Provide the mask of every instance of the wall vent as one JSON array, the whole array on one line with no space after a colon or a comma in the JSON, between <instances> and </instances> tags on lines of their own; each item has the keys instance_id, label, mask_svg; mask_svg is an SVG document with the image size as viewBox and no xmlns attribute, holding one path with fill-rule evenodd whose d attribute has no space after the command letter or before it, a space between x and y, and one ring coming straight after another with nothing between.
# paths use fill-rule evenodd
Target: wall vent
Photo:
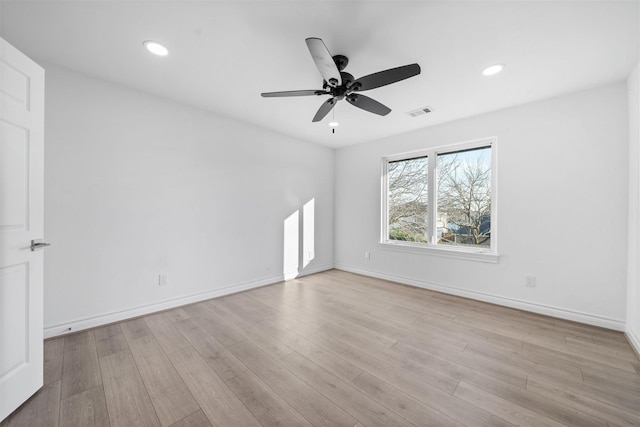
<instances>
[{"instance_id":1,"label":"wall vent","mask_svg":"<svg viewBox=\"0 0 640 427\"><path fill-rule=\"evenodd\" d=\"M423 115L425 115L432 112L433 110L432 108L427 106L428 107L422 107L422 108L407 112L407 114L411 116L412 117L417 117Z\"/></svg>"}]
</instances>

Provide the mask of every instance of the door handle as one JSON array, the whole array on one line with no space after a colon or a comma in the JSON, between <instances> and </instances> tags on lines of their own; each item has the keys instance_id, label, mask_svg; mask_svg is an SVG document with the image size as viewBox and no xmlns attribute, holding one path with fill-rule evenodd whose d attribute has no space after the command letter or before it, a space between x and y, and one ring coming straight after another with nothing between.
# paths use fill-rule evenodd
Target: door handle
<instances>
[{"instance_id":1,"label":"door handle","mask_svg":"<svg viewBox=\"0 0 640 427\"><path fill-rule=\"evenodd\" d=\"M36 249L51 246L51 244L50 243L40 242L36 242L36 240L31 240L31 244L30 249L31 251L35 251Z\"/></svg>"}]
</instances>

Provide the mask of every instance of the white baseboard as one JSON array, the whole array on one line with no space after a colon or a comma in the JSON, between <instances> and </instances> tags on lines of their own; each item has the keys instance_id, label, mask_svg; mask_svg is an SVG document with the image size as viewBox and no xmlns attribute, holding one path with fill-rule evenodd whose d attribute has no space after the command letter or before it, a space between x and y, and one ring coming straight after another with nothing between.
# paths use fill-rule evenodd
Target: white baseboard
<instances>
[{"instance_id":1,"label":"white baseboard","mask_svg":"<svg viewBox=\"0 0 640 427\"><path fill-rule=\"evenodd\" d=\"M625 335L628 341L638 357L640 358L640 339L631 329L627 328L625 331Z\"/></svg>"},{"instance_id":2,"label":"white baseboard","mask_svg":"<svg viewBox=\"0 0 640 427\"><path fill-rule=\"evenodd\" d=\"M554 317L601 327L618 331L625 331L625 322L621 320L594 315L557 307L534 303L516 299L466 290L439 284L421 281L409 278L357 268L346 265L335 265L334 268L354 273L386 280L454 295L504 306L523 310Z\"/></svg>"},{"instance_id":3,"label":"white baseboard","mask_svg":"<svg viewBox=\"0 0 640 427\"><path fill-rule=\"evenodd\" d=\"M252 289L277 283L294 278L316 273L332 269L334 265L327 265L304 270L294 275L287 273L287 278L283 275L232 285L226 287L192 295L181 297L160 302L128 309L71 321L60 324L44 327L44 339L49 338L100 326L148 314L182 306L213 298L219 297Z\"/></svg>"}]
</instances>

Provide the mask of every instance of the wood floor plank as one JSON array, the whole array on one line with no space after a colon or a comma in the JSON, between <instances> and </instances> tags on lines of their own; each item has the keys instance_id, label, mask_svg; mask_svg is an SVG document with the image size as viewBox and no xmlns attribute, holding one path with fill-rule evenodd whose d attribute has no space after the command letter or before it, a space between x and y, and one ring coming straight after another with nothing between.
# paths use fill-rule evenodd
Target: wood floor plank
<instances>
[{"instance_id":1,"label":"wood floor plank","mask_svg":"<svg viewBox=\"0 0 640 427\"><path fill-rule=\"evenodd\" d=\"M119 323L116 323L97 328L93 330L95 338L98 357L102 357L110 355L117 352L127 350L128 347L125 336Z\"/></svg>"},{"instance_id":2,"label":"wood floor plank","mask_svg":"<svg viewBox=\"0 0 640 427\"><path fill-rule=\"evenodd\" d=\"M465 352L459 353L451 353L443 352L436 347L420 348L416 348L402 342L398 342L393 348L398 354L414 358L427 366L438 366L451 376L459 379L462 371L467 374L478 372L509 384L515 385L524 389L526 386L526 373L508 366L505 366L498 361L478 357ZM467 370L461 370L461 366L467 368Z\"/></svg>"},{"instance_id":3,"label":"wood floor plank","mask_svg":"<svg viewBox=\"0 0 640 427\"><path fill-rule=\"evenodd\" d=\"M505 399L529 409L534 409L541 414L560 421L568 425L585 426L603 426L603 421L564 407L551 400L541 400L529 393L521 387L512 385L507 382L497 379L489 372L476 370L460 365L451 365L451 362L442 360L436 361L428 354L409 347L404 349L399 345L398 347L406 357L421 363L432 364L439 364L442 369L463 382L471 384ZM504 362L502 358L495 359Z\"/></svg>"},{"instance_id":4,"label":"wood floor plank","mask_svg":"<svg viewBox=\"0 0 640 427\"><path fill-rule=\"evenodd\" d=\"M634 393L640 393L640 375L631 375L623 371L605 368L596 368L592 366L586 366L581 368L583 381L588 384L597 385L602 383L612 385Z\"/></svg>"},{"instance_id":5,"label":"wood floor plank","mask_svg":"<svg viewBox=\"0 0 640 427\"><path fill-rule=\"evenodd\" d=\"M294 350L320 365L325 367L333 373L349 381L356 377L362 370L335 354L327 351L321 347L306 339L302 335L306 336L309 332L313 333L317 328L310 328L307 326L302 326L297 322L283 322L276 313L275 315L276 319L270 317L269 319L259 318L254 325L261 329L281 343L285 345L285 354L289 354ZM242 298L243 304L251 309L256 306L247 298ZM282 354L271 352L274 357L280 358ZM244 294L233 295L235 300Z\"/></svg>"},{"instance_id":6,"label":"wood floor plank","mask_svg":"<svg viewBox=\"0 0 640 427\"><path fill-rule=\"evenodd\" d=\"M309 422L297 412L265 383L251 371L246 372L227 381L227 384L236 395L264 426L312 426Z\"/></svg>"},{"instance_id":7,"label":"wood floor plank","mask_svg":"<svg viewBox=\"0 0 640 427\"><path fill-rule=\"evenodd\" d=\"M365 393L409 421L416 425L461 426L463 424L433 408L404 393L398 391L391 388L379 387L375 381L369 381L375 377L365 372L353 381L356 386Z\"/></svg>"},{"instance_id":8,"label":"wood floor plank","mask_svg":"<svg viewBox=\"0 0 640 427\"><path fill-rule=\"evenodd\" d=\"M383 406L360 391L314 363L295 352L285 357L282 361L290 371L355 418L370 427L377 426L383 427L394 426L411 426L410 422Z\"/></svg>"},{"instance_id":9,"label":"wood floor plank","mask_svg":"<svg viewBox=\"0 0 640 427\"><path fill-rule=\"evenodd\" d=\"M560 423L498 397L469 384L460 382L454 394L454 396L480 407L484 408L498 416L507 420L519 426L540 427L538 426L559 427L564 425Z\"/></svg>"},{"instance_id":10,"label":"wood floor plank","mask_svg":"<svg viewBox=\"0 0 640 427\"><path fill-rule=\"evenodd\" d=\"M473 342L479 343L484 345L489 344L515 351L522 349L523 341L491 331L489 331L469 325L446 321L441 319L434 320L432 317L427 320L423 319L419 319L412 324L418 328L434 329L442 331L451 337L468 343Z\"/></svg>"},{"instance_id":11,"label":"wood floor plank","mask_svg":"<svg viewBox=\"0 0 640 427\"><path fill-rule=\"evenodd\" d=\"M626 340L624 337L623 341L613 340L612 339L589 335L591 338L591 342L596 345L601 346L607 348L612 348L623 351L629 350L635 354L634 350Z\"/></svg>"},{"instance_id":12,"label":"wood floor plank","mask_svg":"<svg viewBox=\"0 0 640 427\"><path fill-rule=\"evenodd\" d=\"M325 349L306 338L293 332L286 331L278 333L277 338L294 350L339 378L349 382L362 373L362 369L344 359L338 354Z\"/></svg>"},{"instance_id":13,"label":"wood floor plank","mask_svg":"<svg viewBox=\"0 0 640 427\"><path fill-rule=\"evenodd\" d=\"M171 309L164 312L164 314L169 320L173 322L181 320L189 319L190 317L184 309L184 307L179 307L177 308Z\"/></svg>"},{"instance_id":14,"label":"wood floor plank","mask_svg":"<svg viewBox=\"0 0 640 427\"><path fill-rule=\"evenodd\" d=\"M246 337L238 330L232 327L224 321L224 318L214 311L208 309L202 304L193 304L183 308L190 318L203 327L207 332L213 336L223 345L227 347L236 343L246 340Z\"/></svg>"},{"instance_id":15,"label":"wood floor plank","mask_svg":"<svg viewBox=\"0 0 640 427\"><path fill-rule=\"evenodd\" d=\"M192 319L185 319L176 322L175 327L186 339L190 344L210 366L222 380L227 380L246 371L247 367L238 360L234 355L203 328Z\"/></svg>"},{"instance_id":16,"label":"wood floor plank","mask_svg":"<svg viewBox=\"0 0 640 427\"><path fill-rule=\"evenodd\" d=\"M297 330L307 335L314 333L320 327L325 324L328 320L313 316L308 315L297 310L291 310L281 304L277 299L260 297L251 293L245 293L242 302L253 309L258 309L263 306L268 307L272 310L272 317L273 321L278 322L283 328L293 327Z\"/></svg>"},{"instance_id":17,"label":"wood floor plank","mask_svg":"<svg viewBox=\"0 0 640 427\"><path fill-rule=\"evenodd\" d=\"M597 369L605 369L616 370L627 375L637 375L637 374L631 362L618 360L616 359L618 363L611 364L585 357L583 352L576 352L566 351L562 349L552 348L529 343L525 343L522 350L523 354L529 353L546 356L558 360L566 362L579 368L586 367L593 367Z\"/></svg>"},{"instance_id":18,"label":"wood floor plank","mask_svg":"<svg viewBox=\"0 0 640 427\"><path fill-rule=\"evenodd\" d=\"M621 426L640 426L640 414L625 410L611 405L594 398L586 394L576 393L565 388L563 386L550 383L532 377L528 379L527 390L540 396L554 401L567 407L574 408L580 411L606 420L611 423Z\"/></svg>"},{"instance_id":19,"label":"wood floor plank","mask_svg":"<svg viewBox=\"0 0 640 427\"><path fill-rule=\"evenodd\" d=\"M590 335L595 338L607 340L622 343L628 343L622 332L612 330L594 326L563 319L556 318L552 318L555 326L569 330L573 330Z\"/></svg>"},{"instance_id":20,"label":"wood floor plank","mask_svg":"<svg viewBox=\"0 0 640 427\"><path fill-rule=\"evenodd\" d=\"M377 342L380 346L390 347L397 342L398 338L393 336L391 332L386 331L382 329L383 325L370 316L353 309L350 305L338 302L330 304L324 304L321 300L314 304L314 313L319 314L323 317L331 319L331 323L335 324L343 328L351 330L368 340Z\"/></svg>"},{"instance_id":21,"label":"wood floor plank","mask_svg":"<svg viewBox=\"0 0 640 427\"><path fill-rule=\"evenodd\" d=\"M299 413L315 426L333 427L338 426L353 426L358 421L301 380L279 363L266 354L258 347L246 341L234 345L228 348L260 378L266 383L280 396Z\"/></svg>"},{"instance_id":22,"label":"wood floor plank","mask_svg":"<svg viewBox=\"0 0 640 427\"><path fill-rule=\"evenodd\" d=\"M209 420L216 426L238 426L257 427L261 425L251 412L246 408L238 398L192 347L176 352L168 355L176 369L186 384L191 393Z\"/></svg>"},{"instance_id":23,"label":"wood floor plank","mask_svg":"<svg viewBox=\"0 0 640 427\"><path fill-rule=\"evenodd\" d=\"M199 409L199 407L179 375L154 337L150 336L144 336L129 342L130 349L157 415L162 426L168 426L184 418Z\"/></svg>"},{"instance_id":24,"label":"wood floor plank","mask_svg":"<svg viewBox=\"0 0 640 427\"><path fill-rule=\"evenodd\" d=\"M120 427L139 426L143 427L160 426L160 423L130 351L127 350L100 358L100 366L103 378L105 398L107 405L111 427Z\"/></svg>"},{"instance_id":25,"label":"wood floor plank","mask_svg":"<svg viewBox=\"0 0 640 427\"><path fill-rule=\"evenodd\" d=\"M582 372L579 368L572 366L550 364L542 365L531 361L524 357L519 357L521 352L496 351L493 349L482 348L471 343L464 351L467 354L479 359L486 359L500 363L501 365L526 374L534 374L543 377L566 378L572 380L581 380L583 377Z\"/></svg>"},{"instance_id":26,"label":"wood floor plank","mask_svg":"<svg viewBox=\"0 0 640 427\"><path fill-rule=\"evenodd\" d=\"M534 380L549 383L562 388L578 395L583 395L621 409L633 412L638 412L640 407L638 396L629 392L623 388L608 384L597 384L593 385L585 382L575 381L545 377L545 378L529 375L528 382Z\"/></svg>"},{"instance_id":27,"label":"wood floor plank","mask_svg":"<svg viewBox=\"0 0 640 427\"><path fill-rule=\"evenodd\" d=\"M166 313L158 313L147 316L144 317L145 322L162 348L167 354L172 352L181 350L189 347L189 343L175 327L169 317L164 314Z\"/></svg>"},{"instance_id":28,"label":"wood floor plank","mask_svg":"<svg viewBox=\"0 0 640 427\"><path fill-rule=\"evenodd\" d=\"M625 390L625 392L630 398L634 398L640 403L640 388L637 379L632 381L621 379L611 376L604 376L599 373L594 375L592 372L583 372L584 383L593 387L597 387L606 390Z\"/></svg>"},{"instance_id":29,"label":"wood floor plank","mask_svg":"<svg viewBox=\"0 0 640 427\"><path fill-rule=\"evenodd\" d=\"M349 340L339 336L335 338L328 334L318 333L311 337L315 343L340 354L345 360L361 369L382 377L399 372L430 384L448 393L452 393L458 383L457 379L444 372L424 365L418 366L411 360L393 353L393 349L389 349L369 344L365 346L361 345L353 346L348 344Z\"/></svg>"},{"instance_id":30,"label":"wood floor plank","mask_svg":"<svg viewBox=\"0 0 640 427\"><path fill-rule=\"evenodd\" d=\"M462 401L453 400L450 394L432 387L420 380L430 381L432 379L413 373L406 376L401 369L383 365L371 356L360 355L360 358L356 357L352 360L356 363L361 363L364 368L373 371L386 378L394 384L398 384L401 389L406 390L414 396L426 396L422 403L431 404L437 401L438 409L443 409L452 417L457 416L470 425L495 426L511 425L502 420L498 419L483 411ZM343 351L348 348L347 344L327 338L318 342L338 352ZM388 350L379 347L374 353ZM457 382L451 385L450 391L452 392ZM313 336L308 338L313 341Z\"/></svg>"},{"instance_id":31,"label":"wood floor plank","mask_svg":"<svg viewBox=\"0 0 640 427\"><path fill-rule=\"evenodd\" d=\"M132 340L145 336L152 334L143 318L138 318L130 320L119 323L127 340Z\"/></svg>"},{"instance_id":32,"label":"wood floor plank","mask_svg":"<svg viewBox=\"0 0 640 427\"><path fill-rule=\"evenodd\" d=\"M259 325L261 318L255 318L250 311L246 310L241 305L234 303L229 299L225 301L210 300L205 303L211 309L225 314L225 318L227 322L242 332L251 342L259 347L268 354L277 359L281 358L293 352L294 350L265 332Z\"/></svg>"},{"instance_id":33,"label":"wood floor plank","mask_svg":"<svg viewBox=\"0 0 640 427\"><path fill-rule=\"evenodd\" d=\"M93 331L86 331L64 336L64 352L62 386L62 391L61 398L64 399L72 395L83 392L102 384L102 380Z\"/></svg>"},{"instance_id":34,"label":"wood floor plank","mask_svg":"<svg viewBox=\"0 0 640 427\"><path fill-rule=\"evenodd\" d=\"M97 386L82 393L76 394L61 401L60 416L60 425L67 427L109 427L110 425L103 388L102 386Z\"/></svg>"},{"instance_id":35,"label":"wood floor plank","mask_svg":"<svg viewBox=\"0 0 640 427\"><path fill-rule=\"evenodd\" d=\"M440 367L434 367L427 364L416 364L409 358L405 357L398 352L395 346L390 349L366 341L358 342L353 334L343 329L333 329L332 332L323 331L312 336L314 342L327 348L339 353L341 357L356 366L371 373L386 371L400 371L405 372L447 392L452 393L457 385L458 380Z\"/></svg>"},{"instance_id":36,"label":"wood floor plank","mask_svg":"<svg viewBox=\"0 0 640 427\"><path fill-rule=\"evenodd\" d=\"M64 349L64 337L60 337L56 338L50 339L44 341L44 383L45 385L54 383L61 380L62 376Z\"/></svg>"},{"instance_id":37,"label":"wood floor plank","mask_svg":"<svg viewBox=\"0 0 640 427\"><path fill-rule=\"evenodd\" d=\"M607 344L604 345L592 343L588 343L571 337L566 337L567 349L575 350L579 353L585 350L603 355L606 357L611 356L616 358L633 362L637 361L637 357L630 346L622 347L624 346L615 346Z\"/></svg>"},{"instance_id":38,"label":"wood floor plank","mask_svg":"<svg viewBox=\"0 0 640 427\"><path fill-rule=\"evenodd\" d=\"M247 339L271 356L277 359L281 358L293 352L294 350L265 332L254 319L255 323L250 321L246 311L241 310L239 306L231 304L227 300L226 304L213 300L207 301L208 305L219 312L223 312L228 323L240 331Z\"/></svg>"},{"instance_id":39,"label":"wood floor plank","mask_svg":"<svg viewBox=\"0 0 640 427\"><path fill-rule=\"evenodd\" d=\"M202 410L201 409L174 424L170 427L212 427L212 425Z\"/></svg>"},{"instance_id":40,"label":"wood floor plank","mask_svg":"<svg viewBox=\"0 0 640 427\"><path fill-rule=\"evenodd\" d=\"M61 390L61 381L56 382L43 386L38 392L3 421L0 424L1 427L57 427L59 424L59 414Z\"/></svg>"},{"instance_id":41,"label":"wood floor plank","mask_svg":"<svg viewBox=\"0 0 640 427\"><path fill-rule=\"evenodd\" d=\"M524 408L568 426L583 427L606 427L606 420L580 411L575 408L567 406L553 399L543 398L527 389L523 389L488 377L486 377L479 381L475 378L468 382L477 388Z\"/></svg>"},{"instance_id":42,"label":"wood floor plank","mask_svg":"<svg viewBox=\"0 0 640 427\"><path fill-rule=\"evenodd\" d=\"M439 412L468 426L489 427L512 427L512 424L474 405L468 403L427 384L399 374L383 375L384 379L364 371L357 379L352 382L355 386L383 404L388 406L388 402L396 402L400 405L408 396ZM399 409L406 409L399 405Z\"/></svg>"}]
</instances>

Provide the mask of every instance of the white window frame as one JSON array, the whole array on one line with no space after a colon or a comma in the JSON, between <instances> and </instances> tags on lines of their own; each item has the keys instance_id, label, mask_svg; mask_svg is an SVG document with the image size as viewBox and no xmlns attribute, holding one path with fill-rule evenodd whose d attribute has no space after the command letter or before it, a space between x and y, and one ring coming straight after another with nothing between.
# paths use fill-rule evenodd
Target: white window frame
<instances>
[{"instance_id":1,"label":"white window frame","mask_svg":"<svg viewBox=\"0 0 640 427\"><path fill-rule=\"evenodd\" d=\"M470 141L440 146L422 150L386 156L382 158L382 186L381 235L380 244L383 249L405 252L419 253L468 260L495 263L499 262L497 226L498 222L498 203L497 184L498 178L497 137L491 137ZM436 177L437 159L438 154L442 154L491 146L491 239L489 248L437 244L437 229L436 225L437 207L437 181ZM428 242L424 243L395 240L390 240L388 230L388 162L427 156L428 160L428 227Z\"/></svg>"}]
</instances>

